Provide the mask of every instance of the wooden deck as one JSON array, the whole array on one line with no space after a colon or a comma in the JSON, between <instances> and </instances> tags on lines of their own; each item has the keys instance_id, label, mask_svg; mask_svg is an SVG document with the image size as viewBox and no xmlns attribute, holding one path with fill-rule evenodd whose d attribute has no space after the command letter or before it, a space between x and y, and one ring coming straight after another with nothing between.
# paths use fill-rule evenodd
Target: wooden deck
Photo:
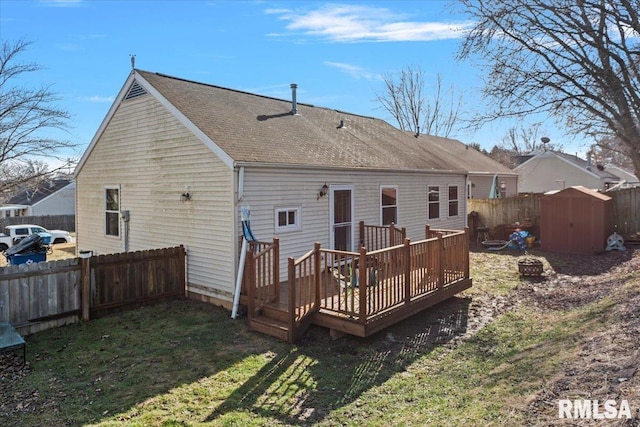
<instances>
[{"instance_id":1,"label":"wooden deck","mask_svg":"<svg viewBox=\"0 0 640 427\"><path fill-rule=\"evenodd\" d=\"M417 313L470 287L472 283L469 274L468 231L432 230L426 227L426 240L412 243L407 239L401 244L368 252L364 245L358 253L323 249L316 243L308 253L297 259L289 258L287 280L281 284L278 263L279 244L277 238L271 243L256 243L250 248L245 269L244 294L242 300L247 305L250 328L293 342L300 338L310 323L329 328L333 335L347 334L366 337ZM393 227L388 231L394 233Z\"/></svg>"}]
</instances>

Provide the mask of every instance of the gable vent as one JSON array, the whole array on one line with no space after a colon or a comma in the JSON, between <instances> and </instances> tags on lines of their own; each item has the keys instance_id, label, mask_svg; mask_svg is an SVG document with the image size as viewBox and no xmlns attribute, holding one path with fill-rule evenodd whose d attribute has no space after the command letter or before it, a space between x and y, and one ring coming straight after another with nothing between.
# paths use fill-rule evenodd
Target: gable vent
<instances>
[{"instance_id":1,"label":"gable vent","mask_svg":"<svg viewBox=\"0 0 640 427\"><path fill-rule=\"evenodd\" d=\"M129 91L125 97L125 100L130 100L140 96L146 95L148 93L142 86L138 85L140 84L136 81L135 80Z\"/></svg>"}]
</instances>

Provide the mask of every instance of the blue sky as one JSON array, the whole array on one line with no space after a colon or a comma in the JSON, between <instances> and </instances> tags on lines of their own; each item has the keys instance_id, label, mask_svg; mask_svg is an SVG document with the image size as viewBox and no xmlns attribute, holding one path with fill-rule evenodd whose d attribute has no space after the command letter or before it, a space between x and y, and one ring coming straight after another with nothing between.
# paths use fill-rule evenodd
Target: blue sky
<instances>
[{"instance_id":1,"label":"blue sky","mask_svg":"<svg viewBox=\"0 0 640 427\"><path fill-rule=\"evenodd\" d=\"M428 85L440 72L445 87L452 86L463 95L465 113L482 109L480 70L455 59L463 29L470 24L464 18L449 15L450 5L447 0L318 2L314 1L199 1L51 0L47 1L1 0L0 5L0 38L4 41L26 40L33 43L21 59L39 64L43 69L22 82L27 85L47 85L62 98L58 104L72 114L71 133L64 137L78 144L78 157L90 142L131 70L130 54L136 55L136 68L235 89L286 99L290 98L290 83L297 83L299 102L380 118L396 125L375 99L383 90L383 75L398 72L408 66L419 67L426 73ZM500 141L512 123L496 123L474 132L459 132L451 136L467 143L475 142L488 149ZM550 125L543 125L540 131L569 152L583 151L584 147L558 132Z\"/></svg>"}]
</instances>

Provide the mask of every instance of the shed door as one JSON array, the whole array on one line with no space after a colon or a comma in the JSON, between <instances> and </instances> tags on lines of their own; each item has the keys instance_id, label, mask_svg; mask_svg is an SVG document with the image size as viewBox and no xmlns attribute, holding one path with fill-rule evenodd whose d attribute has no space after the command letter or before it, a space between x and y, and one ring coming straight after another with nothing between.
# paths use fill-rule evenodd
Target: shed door
<instances>
[{"instance_id":1,"label":"shed door","mask_svg":"<svg viewBox=\"0 0 640 427\"><path fill-rule=\"evenodd\" d=\"M352 186L337 185L331 186L330 191L331 196L330 201L330 220L331 228L330 232L331 242L331 247L336 250L353 251L353 232L354 228L353 221L353 207Z\"/></svg>"}]
</instances>

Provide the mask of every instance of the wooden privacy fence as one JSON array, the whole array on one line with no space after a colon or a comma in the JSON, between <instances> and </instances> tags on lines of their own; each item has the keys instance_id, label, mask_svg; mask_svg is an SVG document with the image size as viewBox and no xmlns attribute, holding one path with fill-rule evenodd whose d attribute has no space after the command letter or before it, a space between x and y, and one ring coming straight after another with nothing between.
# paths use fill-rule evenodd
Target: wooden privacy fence
<instances>
[{"instance_id":1,"label":"wooden privacy fence","mask_svg":"<svg viewBox=\"0 0 640 427\"><path fill-rule=\"evenodd\" d=\"M76 258L66 260L9 266L0 269L0 321L10 321L23 335L58 326L98 317L114 311L133 307L154 301L184 297L186 285L185 270L186 252L183 246L171 248Z\"/></svg>"},{"instance_id":2,"label":"wooden privacy fence","mask_svg":"<svg viewBox=\"0 0 640 427\"><path fill-rule=\"evenodd\" d=\"M510 198L490 199L468 199L467 212L478 212L478 226L488 227L492 229L504 224L511 224L530 219L533 226L538 226L540 222L540 199L543 194L532 194ZM613 199L613 211L611 227L617 228L617 232L623 236L630 236L640 231L640 188L630 188L604 193Z\"/></svg>"},{"instance_id":3,"label":"wooden privacy fence","mask_svg":"<svg viewBox=\"0 0 640 427\"><path fill-rule=\"evenodd\" d=\"M35 224L50 230L59 229L71 232L75 232L75 215L48 215L46 216L32 216L10 217L0 219L0 228L10 225L27 224Z\"/></svg>"}]
</instances>

